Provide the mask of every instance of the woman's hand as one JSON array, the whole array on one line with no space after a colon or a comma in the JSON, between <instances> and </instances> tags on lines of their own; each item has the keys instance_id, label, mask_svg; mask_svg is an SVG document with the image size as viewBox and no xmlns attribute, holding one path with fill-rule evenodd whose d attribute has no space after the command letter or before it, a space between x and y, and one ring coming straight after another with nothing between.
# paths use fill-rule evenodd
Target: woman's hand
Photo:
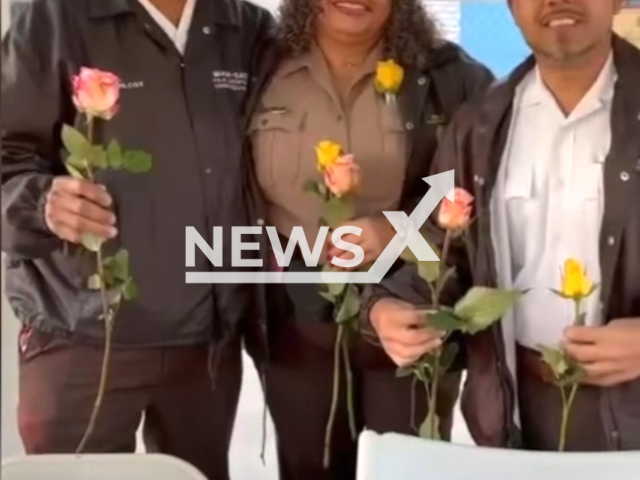
<instances>
[{"instance_id":1,"label":"woman's hand","mask_svg":"<svg viewBox=\"0 0 640 480\"><path fill-rule=\"evenodd\" d=\"M344 268L333 266L336 270L354 270L363 265L373 263L380 255L395 235L395 230L389 222L383 215L361 218L347 222L340 226L352 226L362 229L361 235L347 234L342 237L343 241L360 246L364 252L364 259L359 266L348 268ZM335 257L347 260L353 259L354 255L333 245L330 236L328 237L329 247L327 251L327 258L329 263Z\"/></svg>"}]
</instances>

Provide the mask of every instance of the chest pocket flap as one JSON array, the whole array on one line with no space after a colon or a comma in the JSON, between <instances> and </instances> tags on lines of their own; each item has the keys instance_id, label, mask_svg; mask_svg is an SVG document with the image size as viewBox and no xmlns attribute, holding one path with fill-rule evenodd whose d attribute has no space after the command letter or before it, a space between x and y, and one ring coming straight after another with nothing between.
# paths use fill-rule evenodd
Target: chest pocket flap
<instances>
[{"instance_id":1,"label":"chest pocket flap","mask_svg":"<svg viewBox=\"0 0 640 480\"><path fill-rule=\"evenodd\" d=\"M289 186L293 184L298 176L301 150L301 133L303 129L305 114L298 112L270 109L255 114L249 126L249 133L251 140L257 177L261 186L266 189Z\"/></svg>"}]
</instances>

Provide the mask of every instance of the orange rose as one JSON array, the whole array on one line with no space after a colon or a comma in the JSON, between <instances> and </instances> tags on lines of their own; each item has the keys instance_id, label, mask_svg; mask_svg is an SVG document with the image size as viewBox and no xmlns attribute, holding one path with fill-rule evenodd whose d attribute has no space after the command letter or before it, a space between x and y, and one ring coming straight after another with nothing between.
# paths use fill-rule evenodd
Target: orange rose
<instances>
[{"instance_id":1,"label":"orange rose","mask_svg":"<svg viewBox=\"0 0 640 480\"><path fill-rule=\"evenodd\" d=\"M119 78L114 74L96 69L82 67L80 71L79 75L73 76L72 80L73 94L73 101L78 111L85 114L90 117L100 118L107 120L111 119L118 111L119 90L120 82Z\"/></svg>"},{"instance_id":2,"label":"orange rose","mask_svg":"<svg viewBox=\"0 0 640 480\"><path fill-rule=\"evenodd\" d=\"M343 155L334 162L326 167L324 171L324 182L329 191L339 198L346 194L351 192L357 188L360 178L358 165L355 162L353 155Z\"/></svg>"},{"instance_id":3,"label":"orange rose","mask_svg":"<svg viewBox=\"0 0 640 480\"><path fill-rule=\"evenodd\" d=\"M463 188L455 188L453 192L454 202L444 198L441 204L438 216L438 223L441 228L448 230L464 230L469 224L472 211L472 204L474 200L473 196Z\"/></svg>"}]
</instances>

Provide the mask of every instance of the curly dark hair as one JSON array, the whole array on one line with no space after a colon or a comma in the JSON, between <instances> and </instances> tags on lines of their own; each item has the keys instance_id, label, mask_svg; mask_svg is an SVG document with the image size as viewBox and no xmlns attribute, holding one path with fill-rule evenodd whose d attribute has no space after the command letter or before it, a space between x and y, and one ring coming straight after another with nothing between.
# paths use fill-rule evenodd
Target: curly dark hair
<instances>
[{"instance_id":1,"label":"curly dark hair","mask_svg":"<svg viewBox=\"0 0 640 480\"><path fill-rule=\"evenodd\" d=\"M406 67L411 67L423 68L428 61L429 52L443 43L443 39L434 18L429 14L422 0L393 0L392 12L384 34L385 50L385 55ZM283 0L279 9L279 20L276 30L277 37L283 46L293 55L300 55L309 51L314 37L315 29L315 21L319 12L318 0Z\"/></svg>"}]
</instances>

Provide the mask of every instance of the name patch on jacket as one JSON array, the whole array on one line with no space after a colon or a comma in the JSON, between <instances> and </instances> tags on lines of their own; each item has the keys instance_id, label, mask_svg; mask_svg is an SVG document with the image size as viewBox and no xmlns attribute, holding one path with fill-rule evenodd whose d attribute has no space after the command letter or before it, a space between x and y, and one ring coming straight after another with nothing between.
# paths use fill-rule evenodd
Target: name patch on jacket
<instances>
[{"instance_id":1,"label":"name patch on jacket","mask_svg":"<svg viewBox=\"0 0 640 480\"><path fill-rule=\"evenodd\" d=\"M212 71L212 78L214 89L223 89L237 91L246 91L248 86L248 73L244 72L220 71Z\"/></svg>"}]
</instances>

